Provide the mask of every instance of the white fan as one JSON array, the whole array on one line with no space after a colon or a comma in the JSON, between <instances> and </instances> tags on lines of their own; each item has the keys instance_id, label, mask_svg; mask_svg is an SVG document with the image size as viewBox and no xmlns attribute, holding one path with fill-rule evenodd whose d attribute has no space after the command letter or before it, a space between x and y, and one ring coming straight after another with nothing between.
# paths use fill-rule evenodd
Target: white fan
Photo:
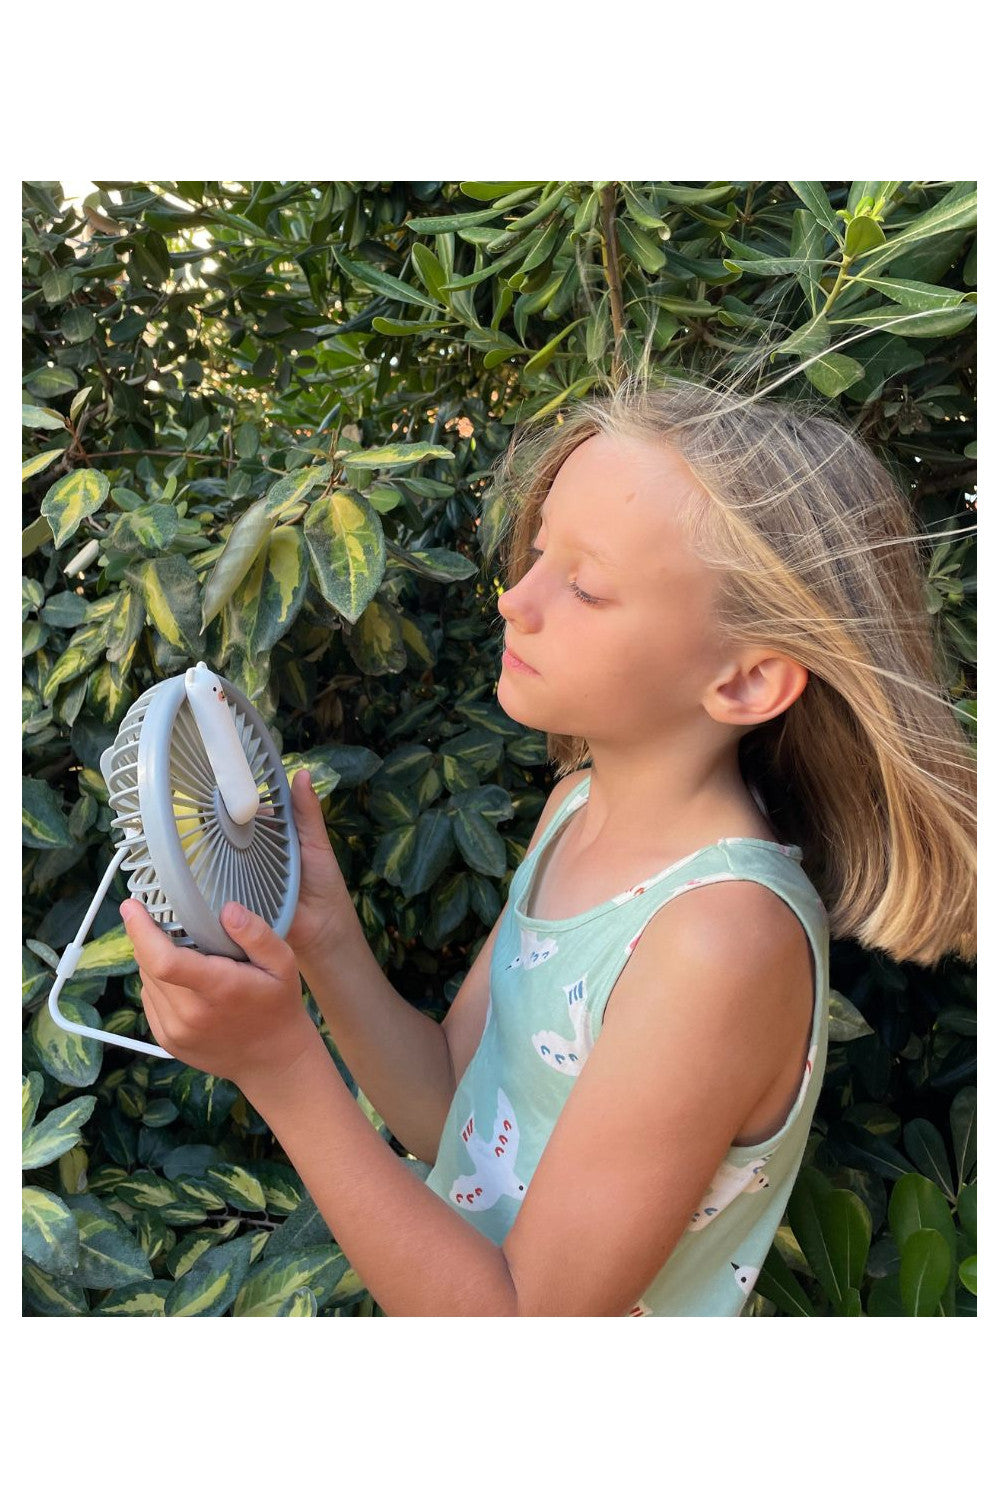
<instances>
[{"instance_id":1,"label":"white fan","mask_svg":"<svg viewBox=\"0 0 1000 1500\"><path fill-rule=\"evenodd\" d=\"M146 690L126 714L113 744L101 756L100 765L122 841L74 940L63 953L49 998L49 1010L56 1023L67 1031L161 1057L172 1055L150 1043L85 1026L65 1018L57 1006L60 990L76 969L87 933L119 866L129 869L128 890L177 943L240 960L247 956L222 928L218 914L230 899L261 915L280 937L291 925L298 898L300 859L289 786L276 747L256 710L236 688L201 663Z\"/></svg>"}]
</instances>

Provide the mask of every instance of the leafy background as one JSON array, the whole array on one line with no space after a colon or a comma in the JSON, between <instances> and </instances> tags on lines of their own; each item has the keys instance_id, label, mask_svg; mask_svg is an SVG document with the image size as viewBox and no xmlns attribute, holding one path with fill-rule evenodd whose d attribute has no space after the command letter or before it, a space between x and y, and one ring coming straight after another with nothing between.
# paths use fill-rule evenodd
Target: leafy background
<instances>
[{"instance_id":1,"label":"leafy background","mask_svg":"<svg viewBox=\"0 0 1000 1500\"><path fill-rule=\"evenodd\" d=\"M735 374L762 360L787 394L819 393L862 431L913 497L924 527L943 535L926 549L926 603L942 634L958 721L975 740L975 183L964 182L102 182L82 201L43 181L23 184L23 376L24 1309L31 1316L379 1316L262 1120L229 1081L69 1035L52 1025L45 1006L59 952L74 935L111 855L110 814L97 762L127 708L148 685L203 658L250 696L272 726L289 772L307 764L322 798L331 839L373 951L402 995L440 1019L500 911L552 782L543 736L508 719L494 698L500 651L494 546L500 522L486 482L517 421L552 416L566 402L647 361L694 374ZM761 1316L968 1315L976 1313L975 973L949 957L930 971L837 941L831 947L831 1044L823 1090L799 1181L746 1313ZM67 1013L122 1034L146 1035L134 963L116 911L127 889L118 875L63 999ZM328 1035L326 1042L374 1127L406 1155L354 1085Z\"/></svg>"}]
</instances>

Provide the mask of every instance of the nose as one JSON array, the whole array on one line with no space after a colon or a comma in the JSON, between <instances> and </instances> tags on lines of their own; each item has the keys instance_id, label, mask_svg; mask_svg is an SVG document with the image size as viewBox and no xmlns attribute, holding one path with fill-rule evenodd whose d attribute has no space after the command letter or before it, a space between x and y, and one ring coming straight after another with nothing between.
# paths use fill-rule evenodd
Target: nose
<instances>
[{"instance_id":1,"label":"nose","mask_svg":"<svg viewBox=\"0 0 1000 1500\"><path fill-rule=\"evenodd\" d=\"M538 606L532 602L530 586L528 582L534 569L529 568L517 583L505 589L498 599L498 610L504 619L526 632L538 628Z\"/></svg>"}]
</instances>

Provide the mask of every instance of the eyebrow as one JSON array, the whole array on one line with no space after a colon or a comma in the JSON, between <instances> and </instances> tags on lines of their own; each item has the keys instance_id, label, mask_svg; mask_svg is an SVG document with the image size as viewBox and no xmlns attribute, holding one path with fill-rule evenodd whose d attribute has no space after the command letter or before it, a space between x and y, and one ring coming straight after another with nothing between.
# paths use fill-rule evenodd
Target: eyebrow
<instances>
[{"instance_id":1,"label":"eyebrow","mask_svg":"<svg viewBox=\"0 0 1000 1500\"><path fill-rule=\"evenodd\" d=\"M575 543L577 550L599 562L610 569L617 572L621 571L619 564L608 554L597 548L580 543ZM548 521L545 512L545 503L540 507L539 516L542 521Z\"/></svg>"}]
</instances>

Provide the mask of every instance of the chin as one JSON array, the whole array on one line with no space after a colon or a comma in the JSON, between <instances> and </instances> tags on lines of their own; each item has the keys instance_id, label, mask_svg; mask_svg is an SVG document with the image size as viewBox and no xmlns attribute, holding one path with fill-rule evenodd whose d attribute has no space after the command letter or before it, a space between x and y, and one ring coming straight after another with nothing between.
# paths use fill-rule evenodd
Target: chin
<instances>
[{"instance_id":1,"label":"chin","mask_svg":"<svg viewBox=\"0 0 1000 1500\"><path fill-rule=\"evenodd\" d=\"M498 702L510 719L530 729L549 734L568 735L579 734L578 730L566 727L549 719L542 713L528 711L523 703L518 703L518 696L515 690L508 690L505 675L498 680L496 694Z\"/></svg>"}]
</instances>

